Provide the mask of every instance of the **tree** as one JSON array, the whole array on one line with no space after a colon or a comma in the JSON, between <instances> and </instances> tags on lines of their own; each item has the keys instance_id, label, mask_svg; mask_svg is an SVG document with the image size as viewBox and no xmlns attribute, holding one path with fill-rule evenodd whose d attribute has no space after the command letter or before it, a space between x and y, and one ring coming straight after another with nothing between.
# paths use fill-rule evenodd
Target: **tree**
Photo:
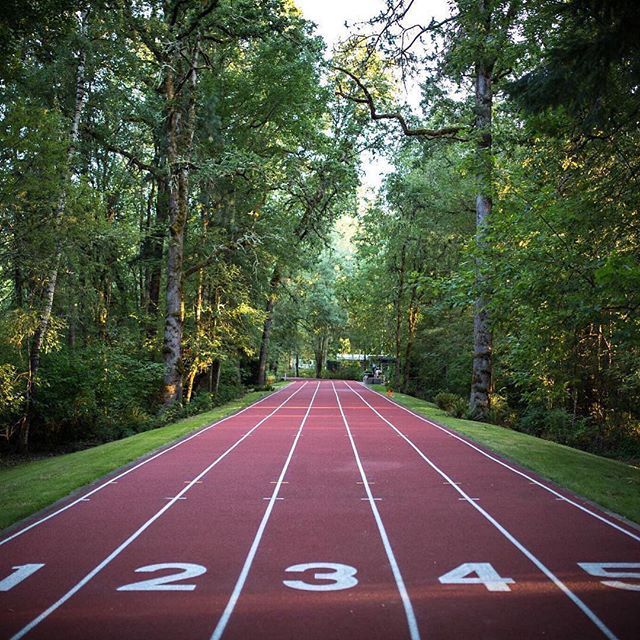
<instances>
[{"instance_id":1,"label":"tree","mask_svg":"<svg viewBox=\"0 0 640 640\"><path fill-rule=\"evenodd\" d=\"M411 66L420 65L422 73L427 73L426 88L444 76L461 86L472 79L474 90L471 108L467 112L470 123L431 127L412 126L398 110L378 112L373 95L355 72L340 68L355 83L355 88L343 94L367 107L373 120L389 120L399 122L403 135L425 139L457 139L465 135L473 143L476 154L475 168L476 190L475 198L477 259L476 272L476 295L474 319L474 350L469 410L476 418L485 418L489 411L492 388L492 336L488 306L491 293L487 278L488 265L484 259L491 216L493 187L492 120L493 105L497 84L511 72L517 58L517 49L512 42L512 29L523 4L518 0L458 0L452 17L439 22L433 20L428 24L407 23L413 2L388 3L388 8L371 22L380 26L378 33L368 38L370 52L381 43L384 54L401 64L403 76ZM439 42L442 52L437 48L433 53L415 53L415 45L429 35ZM433 96L443 98L443 91L429 91L426 97L427 106ZM375 57L369 52L359 67L365 70L367 63ZM357 49L363 39L356 36ZM437 60L434 69L427 68Z\"/></svg>"}]
</instances>

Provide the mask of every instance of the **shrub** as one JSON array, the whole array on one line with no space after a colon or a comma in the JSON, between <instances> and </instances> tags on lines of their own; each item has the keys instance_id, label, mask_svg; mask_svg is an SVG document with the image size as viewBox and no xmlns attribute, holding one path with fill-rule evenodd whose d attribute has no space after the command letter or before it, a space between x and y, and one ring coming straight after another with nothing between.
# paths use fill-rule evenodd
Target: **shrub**
<instances>
[{"instance_id":1,"label":"shrub","mask_svg":"<svg viewBox=\"0 0 640 640\"><path fill-rule=\"evenodd\" d=\"M39 388L36 398L36 423L33 432L36 445L53 446L70 442L104 442L142 431L152 426L151 417L159 401L162 381L163 365L150 360L148 354L136 352L124 345L104 345L100 344L80 349L65 348L43 358Z\"/></svg>"},{"instance_id":2,"label":"shrub","mask_svg":"<svg viewBox=\"0 0 640 640\"><path fill-rule=\"evenodd\" d=\"M25 408L25 401L24 392L25 382L22 380L17 368L10 364L0 364L0 434L3 439L9 440L15 430L17 423Z\"/></svg>"},{"instance_id":3,"label":"shrub","mask_svg":"<svg viewBox=\"0 0 640 640\"><path fill-rule=\"evenodd\" d=\"M520 418L517 424L518 429L527 433L563 444L593 451L598 450L598 429L594 422L588 418L582 417L576 417L562 408L548 408L534 405L527 408Z\"/></svg>"},{"instance_id":4,"label":"shrub","mask_svg":"<svg viewBox=\"0 0 640 640\"><path fill-rule=\"evenodd\" d=\"M449 413L449 411L454 402L460 398L455 393L444 392L440 392L434 397L434 401L439 408Z\"/></svg>"},{"instance_id":5,"label":"shrub","mask_svg":"<svg viewBox=\"0 0 640 640\"><path fill-rule=\"evenodd\" d=\"M458 418L463 418L467 416L468 408L468 402L463 398L457 395L454 400L449 404L449 409L446 411L452 416Z\"/></svg>"},{"instance_id":6,"label":"shrub","mask_svg":"<svg viewBox=\"0 0 640 640\"><path fill-rule=\"evenodd\" d=\"M491 398L491 404L487 416L487 422L494 424L512 428L517 420L517 413L507 405L506 398L497 394L493 394Z\"/></svg>"}]
</instances>

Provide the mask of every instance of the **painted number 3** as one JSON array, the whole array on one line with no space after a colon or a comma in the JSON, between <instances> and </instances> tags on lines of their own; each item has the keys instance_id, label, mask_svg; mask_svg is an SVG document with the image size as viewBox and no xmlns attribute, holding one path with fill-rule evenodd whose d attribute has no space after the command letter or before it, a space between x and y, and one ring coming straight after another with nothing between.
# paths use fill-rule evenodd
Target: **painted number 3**
<instances>
[{"instance_id":1,"label":"painted number 3","mask_svg":"<svg viewBox=\"0 0 640 640\"><path fill-rule=\"evenodd\" d=\"M308 571L317 570L313 575L313 580L326 581L321 583L312 583L301 580L284 580L283 584L288 587L295 589L307 591L337 591L351 588L357 585L358 581L355 576L357 571L354 567L339 563L317 562L313 563L298 564L288 567L285 571L288 573L303 573Z\"/></svg>"}]
</instances>

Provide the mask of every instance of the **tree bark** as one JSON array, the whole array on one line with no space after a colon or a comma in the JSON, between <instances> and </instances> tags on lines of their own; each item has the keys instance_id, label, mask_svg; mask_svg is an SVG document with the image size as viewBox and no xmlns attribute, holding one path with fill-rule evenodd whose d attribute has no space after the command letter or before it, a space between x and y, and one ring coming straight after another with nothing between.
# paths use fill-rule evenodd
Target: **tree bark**
<instances>
[{"instance_id":1,"label":"tree bark","mask_svg":"<svg viewBox=\"0 0 640 640\"><path fill-rule=\"evenodd\" d=\"M405 348L404 359L402 370L401 384L401 388L404 393L409 392L410 370L410 364L415 340L418 318L418 288L416 283L414 283L411 290L407 320L407 340Z\"/></svg>"},{"instance_id":2,"label":"tree bark","mask_svg":"<svg viewBox=\"0 0 640 640\"><path fill-rule=\"evenodd\" d=\"M472 379L469 409L472 416L479 419L485 419L489 412L492 389L492 332L487 304L488 298L486 257L483 255L486 249L486 240L492 208L492 116L493 94L492 81L493 63L485 61L476 63L475 78L475 107L476 115L475 126L477 138L476 149L477 162L476 169L478 192L476 196L476 241L478 252L476 264L476 281L478 296L475 304ZM490 29L490 10L486 8L484 0L480 0L481 9L484 15L487 37Z\"/></svg>"},{"instance_id":3,"label":"tree bark","mask_svg":"<svg viewBox=\"0 0 640 640\"><path fill-rule=\"evenodd\" d=\"M395 368L397 381L400 382L402 368L401 357L402 312L402 301L404 293L405 281L406 244L405 241L402 245L401 252L398 276L398 286L396 291L395 310L395 355L396 359ZM403 382L401 388L405 388Z\"/></svg>"},{"instance_id":4,"label":"tree bark","mask_svg":"<svg viewBox=\"0 0 640 640\"><path fill-rule=\"evenodd\" d=\"M209 372L209 393L218 393L220 381L221 373L221 359L215 359L212 363Z\"/></svg>"},{"instance_id":5,"label":"tree bark","mask_svg":"<svg viewBox=\"0 0 640 640\"><path fill-rule=\"evenodd\" d=\"M42 306L38 325L30 341L29 354L29 368L27 380L26 399L26 411L21 422L19 437L19 448L23 451L28 451L29 445L31 420L33 414L40 360L44 339L50 322L58 279L59 268L62 255L61 249L58 247L45 287ZM83 41L78 52L78 60L75 83L75 96L74 111L70 128L64 179L54 218L54 224L58 226L64 215L66 207L68 185L73 169L72 164L79 138L79 125L86 98L85 73L86 63L86 52ZM82 40L86 39L87 34L89 9L84 9L78 15L78 32Z\"/></svg>"},{"instance_id":6,"label":"tree bark","mask_svg":"<svg viewBox=\"0 0 640 640\"><path fill-rule=\"evenodd\" d=\"M329 337L327 335L323 335L318 338L318 342L316 343L315 356L315 368L316 378L321 378L322 372L325 367L325 362L327 355L329 341Z\"/></svg>"},{"instance_id":7,"label":"tree bark","mask_svg":"<svg viewBox=\"0 0 640 640\"><path fill-rule=\"evenodd\" d=\"M168 187L166 178L160 176L157 180L157 186L155 210L155 219L151 228L146 242L144 259L148 262L147 295L147 310L150 320L147 332L149 336L156 336L156 321L159 311L162 268L162 260L164 248L164 243L169 215L168 208Z\"/></svg>"},{"instance_id":8,"label":"tree bark","mask_svg":"<svg viewBox=\"0 0 640 640\"><path fill-rule=\"evenodd\" d=\"M171 63L165 67L164 95L167 117L168 200L169 230L165 325L163 354L165 367L163 395L165 407L181 400L183 371L182 352L183 324L183 281L184 245L188 212L189 171L195 125L195 94L197 82L196 69L199 43L196 39L186 73L188 79L177 92L175 84L175 69L184 69L184 56L176 42Z\"/></svg>"},{"instance_id":9,"label":"tree bark","mask_svg":"<svg viewBox=\"0 0 640 640\"><path fill-rule=\"evenodd\" d=\"M265 309L266 313L260 346L258 376L257 385L263 387L266 383L266 373L268 357L270 339L273 323L273 313L277 298L277 291L281 278L280 270L278 265L276 265L270 282L268 298Z\"/></svg>"}]
</instances>

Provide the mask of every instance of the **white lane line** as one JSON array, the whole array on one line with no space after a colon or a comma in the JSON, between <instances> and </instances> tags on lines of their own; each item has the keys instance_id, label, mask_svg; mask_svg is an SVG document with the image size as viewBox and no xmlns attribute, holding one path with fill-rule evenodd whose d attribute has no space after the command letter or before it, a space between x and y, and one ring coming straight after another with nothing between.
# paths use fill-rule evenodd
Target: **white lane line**
<instances>
[{"instance_id":1,"label":"white lane line","mask_svg":"<svg viewBox=\"0 0 640 640\"><path fill-rule=\"evenodd\" d=\"M52 605L17 633L9 640L18 640L26 635L73 596L94 577L111 562L169 509L193 486L262 424L273 415L302 389L306 386L306 382L290 395L275 409L261 420L200 473L160 510L140 527L80 581Z\"/></svg>"},{"instance_id":2,"label":"white lane line","mask_svg":"<svg viewBox=\"0 0 640 640\"><path fill-rule=\"evenodd\" d=\"M387 534L370 487L354 440L334 383L332 382L333 390L337 400L340 413L348 435L355 458L369 502L390 565L405 612L409 629L411 640L420 640L420 635L413 607Z\"/></svg>"},{"instance_id":3,"label":"white lane line","mask_svg":"<svg viewBox=\"0 0 640 640\"><path fill-rule=\"evenodd\" d=\"M446 480L450 482L455 490L466 500L506 538L520 551L551 581L581 610L609 640L618 640L615 635L596 614L533 554L494 518L476 502L459 486L455 485L448 475L435 464L404 434L397 429L392 423L383 416L359 393L354 388L350 389L380 418L410 445L427 464Z\"/></svg>"},{"instance_id":4,"label":"white lane line","mask_svg":"<svg viewBox=\"0 0 640 640\"><path fill-rule=\"evenodd\" d=\"M624 534L640 542L640 535L631 532L614 522L561 494L550 487L545 485L534 478L486 452L463 438L444 427L425 418L417 413L377 393L374 395L378 396L393 406L401 409L422 421L440 430L451 437L456 439L486 457L526 479L532 484L537 486L561 498L566 502ZM357 393L356 390L346 383L348 388Z\"/></svg>"},{"instance_id":5,"label":"white lane line","mask_svg":"<svg viewBox=\"0 0 640 640\"><path fill-rule=\"evenodd\" d=\"M223 634L239 598L247 578L269 519L272 512L289 465L310 412L314 401L320 387L320 383L318 383L308 407L305 413L281 472L255 536L237 581L227 604L211 636L211 640L219 640Z\"/></svg>"},{"instance_id":6,"label":"white lane line","mask_svg":"<svg viewBox=\"0 0 640 640\"><path fill-rule=\"evenodd\" d=\"M256 402L249 405L243 409L219 420L200 430L196 433L179 441L173 445L142 461L118 475L113 479L107 481L72 502L44 517L19 530L8 537L0 541L0 546L5 544L30 530L51 519L83 501L90 496L100 491L107 486L111 484L117 484L118 480L163 455L224 422L239 415L287 389L292 388L287 386L273 393L268 395Z\"/></svg>"}]
</instances>

